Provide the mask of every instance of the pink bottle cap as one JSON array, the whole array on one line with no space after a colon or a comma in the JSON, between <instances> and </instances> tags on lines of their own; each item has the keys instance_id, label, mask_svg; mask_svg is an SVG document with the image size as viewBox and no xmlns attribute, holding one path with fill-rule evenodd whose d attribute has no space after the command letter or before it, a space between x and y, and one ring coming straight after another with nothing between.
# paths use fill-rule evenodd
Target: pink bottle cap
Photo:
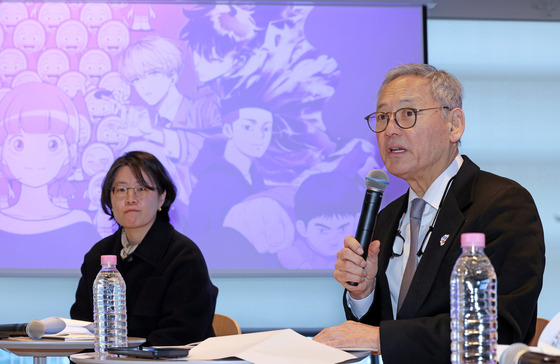
<instances>
[{"instance_id":1,"label":"pink bottle cap","mask_svg":"<svg viewBox=\"0 0 560 364\"><path fill-rule=\"evenodd\" d=\"M483 233L463 233L461 236L461 246L462 248L469 247L485 247L485 234Z\"/></svg>"},{"instance_id":2,"label":"pink bottle cap","mask_svg":"<svg viewBox=\"0 0 560 364\"><path fill-rule=\"evenodd\" d=\"M101 258L101 265L116 265L117 261L117 259L116 255L102 255Z\"/></svg>"}]
</instances>

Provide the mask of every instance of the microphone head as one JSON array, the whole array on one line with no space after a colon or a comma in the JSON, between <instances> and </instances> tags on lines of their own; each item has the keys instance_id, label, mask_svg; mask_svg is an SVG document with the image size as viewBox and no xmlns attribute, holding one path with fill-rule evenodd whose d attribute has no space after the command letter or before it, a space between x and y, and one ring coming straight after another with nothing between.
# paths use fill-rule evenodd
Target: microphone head
<instances>
[{"instance_id":1,"label":"microphone head","mask_svg":"<svg viewBox=\"0 0 560 364\"><path fill-rule=\"evenodd\" d=\"M38 340L42 338L45 333L46 329L44 323L40 321L36 320L32 320L26 325L26 329L25 329L27 336L34 340Z\"/></svg>"},{"instance_id":2,"label":"microphone head","mask_svg":"<svg viewBox=\"0 0 560 364\"><path fill-rule=\"evenodd\" d=\"M525 353L529 351L528 345L521 343L516 343L509 346L501 355L499 363L502 364L517 364L520 357Z\"/></svg>"},{"instance_id":3,"label":"microphone head","mask_svg":"<svg viewBox=\"0 0 560 364\"><path fill-rule=\"evenodd\" d=\"M371 189L377 192L383 193L388 186L389 182L387 173L379 169L371 170L366 177L366 185L367 189Z\"/></svg>"}]
</instances>

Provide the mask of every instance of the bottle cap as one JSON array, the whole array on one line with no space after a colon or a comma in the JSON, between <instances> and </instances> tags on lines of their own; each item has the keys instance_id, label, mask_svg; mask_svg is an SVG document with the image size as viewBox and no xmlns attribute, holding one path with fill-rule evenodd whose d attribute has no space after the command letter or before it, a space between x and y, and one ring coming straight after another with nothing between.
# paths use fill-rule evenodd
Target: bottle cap
<instances>
[{"instance_id":1,"label":"bottle cap","mask_svg":"<svg viewBox=\"0 0 560 364\"><path fill-rule=\"evenodd\" d=\"M483 233L463 233L461 236L461 246L462 248L469 247L485 247L485 234Z\"/></svg>"},{"instance_id":2,"label":"bottle cap","mask_svg":"<svg viewBox=\"0 0 560 364\"><path fill-rule=\"evenodd\" d=\"M117 259L116 255L102 255L101 258L101 265L116 265L117 261Z\"/></svg>"}]
</instances>

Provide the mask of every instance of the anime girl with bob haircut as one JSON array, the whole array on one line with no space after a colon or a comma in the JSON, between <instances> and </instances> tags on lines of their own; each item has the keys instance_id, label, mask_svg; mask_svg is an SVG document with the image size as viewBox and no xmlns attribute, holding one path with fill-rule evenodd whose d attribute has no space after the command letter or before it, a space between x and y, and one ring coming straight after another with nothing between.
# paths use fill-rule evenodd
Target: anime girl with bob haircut
<instances>
[{"instance_id":1,"label":"anime girl with bob haircut","mask_svg":"<svg viewBox=\"0 0 560 364\"><path fill-rule=\"evenodd\" d=\"M65 180L71 173L78 156L79 115L72 101L63 90L53 85L41 83L27 83L14 88L4 96L0 103L0 158L2 174L14 201L0 211L0 241L10 241L10 247L0 260L0 267L22 267L18 259L24 259L24 265L32 267L65 267L64 261L81 260L87 248L100 237L91 222L89 215L83 211L68 208L67 200L54 195L59 192L66 196L72 193L72 185ZM60 256L61 262L51 257Z\"/></svg>"},{"instance_id":2,"label":"anime girl with bob haircut","mask_svg":"<svg viewBox=\"0 0 560 364\"><path fill-rule=\"evenodd\" d=\"M68 155L66 160L57 173L56 178L65 178L70 171L71 167L77 160L77 143L79 128L79 115L73 103L63 90L50 84L38 83L25 83L11 90L2 100L0 104L0 143L3 147L1 153L3 172L9 176L13 174L3 153L20 152L36 145L24 143L27 135L50 135L47 139L48 149L52 152L59 151L64 146Z\"/></svg>"}]
</instances>

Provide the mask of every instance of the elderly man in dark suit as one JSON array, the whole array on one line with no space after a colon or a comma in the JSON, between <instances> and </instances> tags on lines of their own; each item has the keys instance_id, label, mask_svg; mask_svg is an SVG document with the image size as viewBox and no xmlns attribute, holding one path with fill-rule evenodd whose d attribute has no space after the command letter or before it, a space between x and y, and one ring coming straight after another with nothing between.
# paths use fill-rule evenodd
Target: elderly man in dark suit
<instances>
[{"instance_id":1,"label":"elderly man in dark suit","mask_svg":"<svg viewBox=\"0 0 560 364\"><path fill-rule=\"evenodd\" d=\"M459 154L458 145L465 128L465 117L462 108L462 85L453 75L424 64L409 64L392 69L387 75L378 95L377 111L365 118L376 135L381 156L389 172L407 181L410 187L407 193L391 203L380 212L366 259L362 259L363 250L356 239L347 236L335 266L335 278L345 287L344 306L348 321L338 326L325 329L315 337L316 341L339 347L368 347L376 349L382 356L384 363L444 363L450 361L450 312L449 281L454 264L461 252L460 235L466 232L483 232L486 236L486 252L495 268L498 279L498 343L530 342L535 331L538 297L541 291L545 261L545 249L542 225L534 202L529 192L514 181L483 171L467 157ZM412 200L421 199L421 225L416 245L410 253L411 238L408 224ZM416 267L409 280L404 278L409 256Z\"/></svg>"}]
</instances>

